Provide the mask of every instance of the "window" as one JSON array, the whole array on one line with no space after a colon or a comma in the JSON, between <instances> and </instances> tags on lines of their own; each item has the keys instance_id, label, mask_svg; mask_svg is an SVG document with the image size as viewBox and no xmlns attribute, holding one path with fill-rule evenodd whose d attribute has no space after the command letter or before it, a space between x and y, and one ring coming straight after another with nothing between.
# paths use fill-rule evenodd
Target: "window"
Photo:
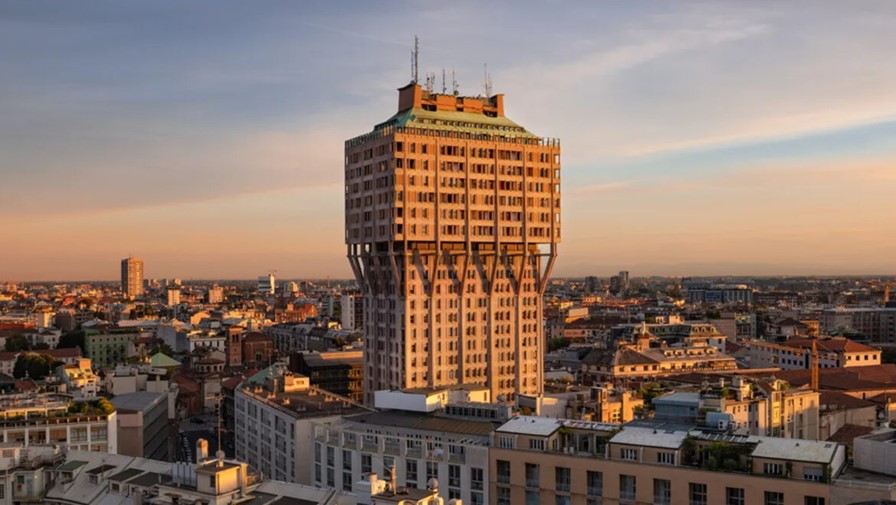
<instances>
[{"instance_id":1,"label":"window","mask_svg":"<svg viewBox=\"0 0 896 505\"><path fill-rule=\"evenodd\" d=\"M314 452L315 462L319 462L321 461L321 457L322 451L321 444L317 443L315 443L315 448Z\"/></svg>"},{"instance_id":2,"label":"window","mask_svg":"<svg viewBox=\"0 0 896 505\"><path fill-rule=\"evenodd\" d=\"M671 505L671 481L663 479L654 479L654 505Z\"/></svg>"},{"instance_id":3,"label":"window","mask_svg":"<svg viewBox=\"0 0 896 505\"><path fill-rule=\"evenodd\" d=\"M764 463L763 468L763 473L771 475L779 475L783 474L783 465L776 463Z\"/></svg>"},{"instance_id":4,"label":"window","mask_svg":"<svg viewBox=\"0 0 896 505\"><path fill-rule=\"evenodd\" d=\"M350 472L343 472L342 479L342 487L343 491L352 492L352 476Z\"/></svg>"},{"instance_id":5,"label":"window","mask_svg":"<svg viewBox=\"0 0 896 505\"><path fill-rule=\"evenodd\" d=\"M689 501L690 505L707 505L707 485L703 483L689 483Z\"/></svg>"},{"instance_id":6,"label":"window","mask_svg":"<svg viewBox=\"0 0 896 505\"><path fill-rule=\"evenodd\" d=\"M566 495L557 495L555 501L556 505L571 505L571 497Z\"/></svg>"},{"instance_id":7,"label":"window","mask_svg":"<svg viewBox=\"0 0 896 505\"><path fill-rule=\"evenodd\" d=\"M515 448L515 438L508 436L499 437L499 447L506 449L511 449Z\"/></svg>"},{"instance_id":8,"label":"window","mask_svg":"<svg viewBox=\"0 0 896 505\"><path fill-rule=\"evenodd\" d=\"M555 467L555 487L556 491L565 492L570 492L570 487L571 473L570 468L564 467Z\"/></svg>"},{"instance_id":9,"label":"window","mask_svg":"<svg viewBox=\"0 0 896 505\"><path fill-rule=\"evenodd\" d=\"M448 486L452 487L461 487L461 467L453 464L448 466L449 472Z\"/></svg>"},{"instance_id":10,"label":"window","mask_svg":"<svg viewBox=\"0 0 896 505\"><path fill-rule=\"evenodd\" d=\"M637 450L632 448L622 448L620 452L621 459L634 461L637 460Z\"/></svg>"},{"instance_id":11,"label":"window","mask_svg":"<svg viewBox=\"0 0 896 505\"><path fill-rule=\"evenodd\" d=\"M587 489L587 496L603 496L603 483L602 472L591 471L587 471L586 477Z\"/></svg>"},{"instance_id":12,"label":"window","mask_svg":"<svg viewBox=\"0 0 896 505\"><path fill-rule=\"evenodd\" d=\"M530 449L534 450L543 451L545 450L545 441L542 439L530 439Z\"/></svg>"},{"instance_id":13,"label":"window","mask_svg":"<svg viewBox=\"0 0 896 505\"><path fill-rule=\"evenodd\" d=\"M745 498L745 493L743 488L732 488L728 487L726 490L726 505L746 505Z\"/></svg>"},{"instance_id":14,"label":"window","mask_svg":"<svg viewBox=\"0 0 896 505\"><path fill-rule=\"evenodd\" d=\"M537 464L525 463L525 485L528 487L534 487L536 488L540 486L540 482L539 467Z\"/></svg>"},{"instance_id":15,"label":"window","mask_svg":"<svg viewBox=\"0 0 896 505\"><path fill-rule=\"evenodd\" d=\"M675 465L675 452L657 452L657 462L662 464L666 464Z\"/></svg>"},{"instance_id":16,"label":"window","mask_svg":"<svg viewBox=\"0 0 896 505\"><path fill-rule=\"evenodd\" d=\"M822 480L823 476L823 472L821 468L804 468L804 479L807 480L814 481L818 482Z\"/></svg>"},{"instance_id":17,"label":"window","mask_svg":"<svg viewBox=\"0 0 896 505\"><path fill-rule=\"evenodd\" d=\"M211 488L212 489L216 489L216 475L210 475L209 484Z\"/></svg>"},{"instance_id":18,"label":"window","mask_svg":"<svg viewBox=\"0 0 896 505\"><path fill-rule=\"evenodd\" d=\"M326 485L331 488L335 487L335 470L332 468L327 468L327 478Z\"/></svg>"},{"instance_id":19,"label":"window","mask_svg":"<svg viewBox=\"0 0 896 505\"><path fill-rule=\"evenodd\" d=\"M497 487L497 505L511 505L511 501L510 496L511 496L510 489L505 487Z\"/></svg>"},{"instance_id":20,"label":"window","mask_svg":"<svg viewBox=\"0 0 896 505\"><path fill-rule=\"evenodd\" d=\"M482 492L478 492L474 491L475 492L471 492L471 504L474 505L484 505L484 497Z\"/></svg>"},{"instance_id":21,"label":"window","mask_svg":"<svg viewBox=\"0 0 896 505\"><path fill-rule=\"evenodd\" d=\"M784 498L783 493L779 492L769 491L764 492L765 500L765 505L784 505Z\"/></svg>"},{"instance_id":22,"label":"window","mask_svg":"<svg viewBox=\"0 0 896 505\"><path fill-rule=\"evenodd\" d=\"M526 490L525 493L525 505L540 505L540 493L537 491Z\"/></svg>"},{"instance_id":23,"label":"window","mask_svg":"<svg viewBox=\"0 0 896 505\"><path fill-rule=\"evenodd\" d=\"M804 505L825 505L825 498L821 497L805 496L804 499Z\"/></svg>"},{"instance_id":24,"label":"window","mask_svg":"<svg viewBox=\"0 0 896 505\"><path fill-rule=\"evenodd\" d=\"M368 454L363 454L362 452L361 457L361 473L372 473L372 455Z\"/></svg>"},{"instance_id":25,"label":"window","mask_svg":"<svg viewBox=\"0 0 896 505\"><path fill-rule=\"evenodd\" d=\"M620 500L631 501L635 501L636 491L636 477L629 475L620 475L619 478L620 486L619 484L620 492Z\"/></svg>"},{"instance_id":26,"label":"window","mask_svg":"<svg viewBox=\"0 0 896 505\"><path fill-rule=\"evenodd\" d=\"M343 470L351 471L352 465L351 456L352 456L351 452L347 450L342 450L342 464Z\"/></svg>"},{"instance_id":27,"label":"window","mask_svg":"<svg viewBox=\"0 0 896 505\"><path fill-rule=\"evenodd\" d=\"M470 472L471 490L483 490L483 477L484 473L482 468L474 467L470 467Z\"/></svg>"},{"instance_id":28,"label":"window","mask_svg":"<svg viewBox=\"0 0 896 505\"><path fill-rule=\"evenodd\" d=\"M416 487L416 483L418 475L418 462L413 459L407 459L406 462L406 486L411 487Z\"/></svg>"},{"instance_id":29,"label":"window","mask_svg":"<svg viewBox=\"0 0 896 505\"><path fill-rule=\"evenodd\" d=\"M427 483L431 479L438 479L438 463L436 462L426 461L426 475Z\"/></svg>"},{"instance_id":30,"label":"window","mask_svg":"<svg viewBox=\"0 0 896 505\"><path fill-rule=\"evenodd\" d=\"M497 482L500 484L510 484L510 465L509 461L498 460L496 461L497 471Z\"/></svg>"}]
</instances>

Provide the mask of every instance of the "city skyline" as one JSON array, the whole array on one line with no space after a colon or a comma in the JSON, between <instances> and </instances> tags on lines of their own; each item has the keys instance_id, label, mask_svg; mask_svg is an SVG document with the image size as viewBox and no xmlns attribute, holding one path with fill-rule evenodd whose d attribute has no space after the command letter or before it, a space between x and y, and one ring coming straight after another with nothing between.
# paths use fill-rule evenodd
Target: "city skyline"
<instances>
[{"instance_id":1,"label":"city skyline","mask_svg":"<svg viewBox=\"0 0 896 505\"><path fill-rule=\"evenodd\" d=\"M511 10L505 3L476 8L476 18L453 6L393 4L347 8L280 6L275 12L228 3L208 16L207 5L99 3L74 6L32 2L0 6L1 37L11 47L24 47L0 56L0 65L9 76L0 102L1 204L8 245L0 250L0 280L115 280L119 260L132 252L146 261L146 277L251 278L276 268L281 278L351 278L342 247L343 143L394 110L395 89L410 81L409 55L415 33L421 34L421 72L455 72L463 95L481 94L484 62L494 81L494 91L512 96L507 116L564 141L564 238L554 276L608 275L624 268L639 275L875 274L893 272L894 212L888 202L896 183L892 162L896 149L896 72L882 49L896 41L890 29L896 10L888 4L781 6L774 13L751 4L654 3L577 5L543 14L540 2Z\"/></svg>"}]
</instances>

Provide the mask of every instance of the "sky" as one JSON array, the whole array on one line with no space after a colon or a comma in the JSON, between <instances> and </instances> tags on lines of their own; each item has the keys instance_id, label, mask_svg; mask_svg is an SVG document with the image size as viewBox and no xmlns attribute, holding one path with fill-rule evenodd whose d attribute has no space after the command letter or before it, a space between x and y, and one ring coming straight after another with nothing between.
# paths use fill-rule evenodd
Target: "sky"
<instances>
[{"instance_id":1,"label":"sky","mask_svg":"<svg viewBox=\"0 0 896 505\"><path fill-rule=\"evenodd\" d=\"M275 270L280 278L349 278L343 231L343 143L396 113L398 88L408 83L414 34L420 36L420 72L455 72L462 95L482 95L485 64L496 92L505 93L505 114L538 135L562 139L563 232L555 276L608 275L624 268L634 275L734 275L893 274L896 264L896 4L890 1L610 2L475 2L99 1L8 0L0 4L0 214L0 281L116 279L121 257L143 257L147 277L195 279L250 278Z\"/></svg>"}]
</instances>

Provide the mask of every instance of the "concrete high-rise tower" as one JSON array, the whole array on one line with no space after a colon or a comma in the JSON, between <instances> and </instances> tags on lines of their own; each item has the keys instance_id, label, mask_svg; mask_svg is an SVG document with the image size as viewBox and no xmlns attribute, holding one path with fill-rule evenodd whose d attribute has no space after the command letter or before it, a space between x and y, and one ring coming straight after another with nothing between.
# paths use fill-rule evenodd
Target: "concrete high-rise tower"
<instances>
[{"instance_id":1,"label":"concrete high-rise tower","mask_svg":"<svg viewBox=\"0 0 896 505\"><path fill-rule=\"evenodd\" d=\"M129 257L121 260L121 290L124 297L131 299L135 298L143 293L144 265L143 260L138 258Z\"/></svg>"},{"instance_id":2,"label":"concrete high-rise tower","mask_svg":"<svg viewBox=\"0 0 896 505\"><path fill-rule=\"evenodd\" d=\"M366 134L345 142L345 208L347 255L365 298L365 398L369 403L375 390L477 384L489 388L493 401L500 395L539 394L543 385L543 293L555 259L560 238L560 145L558 140L538 137L505 117L503 95L472 97L435 93L413 82L399 90L398 113Z\"/></svg>"}]
</instances>

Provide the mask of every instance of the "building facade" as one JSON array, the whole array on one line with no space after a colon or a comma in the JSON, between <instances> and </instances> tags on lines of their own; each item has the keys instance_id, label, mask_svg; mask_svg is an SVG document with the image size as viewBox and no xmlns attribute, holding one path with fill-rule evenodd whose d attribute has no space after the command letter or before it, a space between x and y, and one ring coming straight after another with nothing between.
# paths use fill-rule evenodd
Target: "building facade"
<instances>
[{"instance_id":1,"label":"building facade","mask_svg":"<svg viewBox=\"0 0 896 505\"><path fill-rule=\"evenodd\" d=\"M144 266L143 260L138 258L129 257L121 260L121 290L124 297L131 299L135 298L143 294Z\"/></svg>"},{"instance_id":2,"label":"building facade","mask_svg":"<svg viewBox=\"0 0 896 505\"><path fill-rule=\"evenodd\" d=\"M543 351L542 296L555 259L560 238L560 148L558 140L540 138L505 117L503 95L479 98L434 93L413 82L399 90L398 113L367 134L345 141L345 216L347 252L353 272L365 296L365 399L370 403L374 390L478 384L489 387L494 398L520 393L535 394L541 392Z\"/></svg>"},{"instance_id":3,"label":"building facade","mask_svg":"<svg viewBox=\"0 0 896 505\"><path fill-rule=\"evenodd\" d=\"M116 425L117 419L114 409L108 411L96 406L96 401L77 402L73 403L65 397L41 394L23 394L0 396L0 443L19 444L25 447L51 445L65 445L70 450L78 450L117 453L118 449Z\"/></svg>"},{"instance_id":4,"label":"building facade","mask_svg":"<svg viewBox=\"0 0 896 505\"><path fill-rule=\"evenodd\" d=\"M303 484L312 484L312 462L308 457L313 449L313 421L336 419L343 414L356 413L366 411L347 399L312 386L308 378L292 374L279 365L274 365L249 378L236 388L234 414L236 456L272 479Z\"/></svg>"},{"instance_id":5,"label":"building facade","mask_svg":"<svg viewBox=\"0 0 896 505\"><path fill-rule=\"evenodd\" d=\"M496 430L490 454L490 492L496 505L526 504L575 505L613 504L770 505L821 505L852 502L835 500L834 480L846 466L846 448L836 443L743 436L664 425L636 427L574 421L521 416L512 419Z\"/></svg>"}]
</instances>

